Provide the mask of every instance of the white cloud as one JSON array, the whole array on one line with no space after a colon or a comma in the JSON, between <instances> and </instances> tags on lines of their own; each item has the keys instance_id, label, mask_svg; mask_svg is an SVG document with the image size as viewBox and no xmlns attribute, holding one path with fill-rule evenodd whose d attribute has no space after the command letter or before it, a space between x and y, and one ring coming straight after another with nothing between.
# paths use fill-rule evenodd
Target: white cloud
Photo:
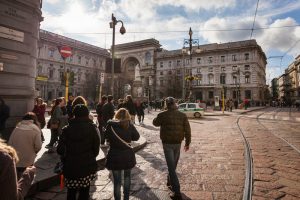
<instances>
[{"instance_id":1,"label":"white cloud","mask_svg":"<svg viewBox=\"0 0 300 200\"><path fill-rule=\"evenodd\" d=\"M61 1L59 0L44 0L44 3L55 4L56 4Z\"/></svg>"}]
</instances>

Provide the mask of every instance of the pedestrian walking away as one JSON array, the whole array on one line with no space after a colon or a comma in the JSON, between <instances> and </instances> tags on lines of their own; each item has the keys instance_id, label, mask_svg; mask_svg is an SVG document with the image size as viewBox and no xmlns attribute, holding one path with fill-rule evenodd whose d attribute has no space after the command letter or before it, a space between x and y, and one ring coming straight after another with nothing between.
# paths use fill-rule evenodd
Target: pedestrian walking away
<instances>
[{"instance_id":1,"label":"pedestrian walking away","mask_svg":"<svg viewBox=\"0 0 300 200\"><path fill-rule=\"evenodd\" d=\"M8 144L12 146L18 152L19 162L16 164L18 176L19 179L28 166L32 166L36 157L37 154L40 150L42 146L41 133L41 131L37 117L33 112L27 112L22 119L22 121L18 123L16 127L13 131L8 142Z\"/></svg>"},{"instance_id":2,"label":"pedestrian walking away","mask_svg":"<svg viewBox=\"0 0 300 200\"><path fill-rule=\"evenodd\" d=\"M82 104L79 104L74 107L73 113L75 118L71 119L69 125L63 128L61 137L60 136L57 148L57 153L61 156L61 160L63 164L63 174L65 178L66 187L68 188L67 195L67 200L76 200L77 193L79 193L78 200L88 200L89 198L90 182L95 178L95 174L97 170L97 165L96 158L99 153L100 140L99 136L99 132L97 127L89 117L89 112L88 107Z\"/></svg>"},{"instance_id":3,"label":"pedestrian walking away","mask_svg":"<svg viewBox=\"0 0 300 200\"><path fill-rule=\"evenodd\" d=\"M180 155L181 144L185 137L184 151L189 151L189 146L191 142L191 129L186 115L177 110L174 97L167 97L165 100L167 110L158 114L156 118L153 119L153 125L159 127L160 127L160 138L162 142L164 153L168 168L167 186L173 191L170 195L171 198L177 200L181 200L182 198L180 190L180 184L177 176L176 171L177 166Z\"/></svg>"},{"instance_id":4,"label":"pedestrian walking away","mask_svg":"<svg viewBox=\"0 0 300 200\"><path fill-rule=\"evenodd\" d=\"M32 111L36 116L38 120L40 127L42 130L45 127L46 123L45 117L46 107L47 106L44 102L42 98L38 98L37 97L36 102ZM42 141L44 141L45 140L43 134L41 130L41 133Z\"/></svg>"},{"instance_id":5,"label":"pedestrian walking away","mask_svg":"<svg viewBox=\"0 0 300 200\"><path fill-rule=\"evenodd\" d=\"M124 200L129 200L130 189L131 181L131 169L136 165L136 161L135 154L130 144L132 140L133 141L137 141L140 136L138 132L134 126L131 121L131 117L128 111L124 108L120 108L116 113L113 119L109 121L105 132L105 136L110 142L110 147L109 151L107 155L107 161L106 165L107 169L112 170L114 189L114 196L115 200L121 200L121 191L122 173L124 174L123 191L124 196Z\"/></svg>"},{"instance_id":6,"label":"pedestrian walking away","mask_svg":"<svg viewBox=\"0 0 300 200\"><path fill-rule=\"evenodd\" d=\"M103 95L101 98L101 101L97 104L96 109L98 124L98 128L100 133L101 141L100 139L101 145L104 145L105 142L104 131L103 132L104 124L102 110L102 108L107 101L107 96Z\"/></svg>"},{"instance_id":7,"label":"pedestrian walking away","mask_svg":"<svg viewBox=\"0 0 300 200\"><path fill-rule=\"evenodd\" d=\"M131 117L132 122L135 123L135 119L136 111L135 104L134 106L133 100L131 95L127 95L126 98L124 105L124 109L125 107L128 111Z\"/></svg>"},{"instance_id":8,"label":"pedestrian walking away","mask_svg":"<svg viewBox=\"0 0 300 200\"><path fill-rule=\"evenodd\" d=\"M108 120L112 119L113 118L115 113L114 112L113 97L112 95L108 95L107 100L107 102L103 105L102 110L103 126L106 127Z\"/></svg>"}]
</instances>

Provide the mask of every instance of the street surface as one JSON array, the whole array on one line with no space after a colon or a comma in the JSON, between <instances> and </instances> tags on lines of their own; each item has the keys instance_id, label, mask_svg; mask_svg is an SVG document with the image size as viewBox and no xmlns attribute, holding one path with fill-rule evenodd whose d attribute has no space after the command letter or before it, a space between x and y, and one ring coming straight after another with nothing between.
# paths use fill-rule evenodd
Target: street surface
<instances>
[{"instance_id":1,"label":"street surface","mask_svg":"<svg viewBox=\"0 0 300 200\"><path fill-rule=\"evenodd\" d=\"M250 145L253 163L252 171L253 179L252 199L300 199L300 112L293 108L275 108L271 107L241 115L237 112L230 113L226 112L224 116L219 114L215 116L205 116L199 119L189 119L192 130L192 143L188 152L182 151L177 170L184 199L202 200L219 199L243 199L246 174L246 170L251 170L246 167L244 141L241 131ZM152 127L152 119L159 113L152 111L150 115L146 113L144 126L136 126L140 132L147 140L147 146L136 154L138 164L132 171L131 199L154 200L159 199L168 200L168 190L166 186L167 168L159 136L159 128ZM98 171L98 176L91 186L91 199L113 199L113 186L109 171L105 170ZM59 185L37 194L31 199L51 199L58 200L66 199L66 190L60 191Z\"/></svg>"}]
</instances>

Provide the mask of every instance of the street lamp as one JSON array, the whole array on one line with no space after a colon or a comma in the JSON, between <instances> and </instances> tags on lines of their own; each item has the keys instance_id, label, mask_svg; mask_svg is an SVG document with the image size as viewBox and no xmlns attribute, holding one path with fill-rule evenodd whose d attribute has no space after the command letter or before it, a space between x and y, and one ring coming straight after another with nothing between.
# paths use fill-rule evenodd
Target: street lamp
<instances>
[{"instance_id":1,"label":"street lamp","mask_svg":"<svg viewBox=\"0 0 300 200\"><path fill-rule=\"evenodd\" d=\"M113 30L112 39L112 45L111 49L112 55L112 87L111 85L112 96L114 96L114 55L115 51L114 53L115 43L115 27L118 22L121 22L122 24L121 29L120 27L120 32L122 35L125 34L126 30L124 26L123 25L123 21L119 20L117 20L114 16L114 14L112 14L112 21L108 24L110 24L110 28L114 29Z\"/></svg>"},{"instance_id":2,"label":"street lamp","mask_svg":"<svg viewBox=\"0 0 300 200\"><path fill-rule=\"evenodd\" d=\"M197 44L197 50L199 50L199 39L192 39L193 32L190 26L189 33L190 38L188 39L184 39L183 45L183 49L187 48L185 46L185 45L189 45L190 64L190 67L192 71L192 51L193 45ZM185 83L186 79L185 75L185 70L183 67L183 83L182 94L182 98L185 99L185 94L186 96L185 89ZM191 85L191 81L195 79L194 78L191 73L187 79L188 80L190 81L190 88L189 99L190 99L192 94Z\"/></svg>"}]
</instances>

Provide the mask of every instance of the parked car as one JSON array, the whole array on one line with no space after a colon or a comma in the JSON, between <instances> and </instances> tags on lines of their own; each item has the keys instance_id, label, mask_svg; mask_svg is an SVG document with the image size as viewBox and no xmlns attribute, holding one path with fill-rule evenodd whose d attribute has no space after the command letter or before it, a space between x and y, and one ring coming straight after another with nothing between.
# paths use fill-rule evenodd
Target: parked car
<instances>
[{"instance_id":1,"label":"parked car","mask_svg":"<svg viewBox=\"0 0 300 200\"><path fill-rule=\"evenodd\" d=\"M182 103L178 105L178 110L186 114L188 116L186 117L190 117L201 118L199 117L204 116L204 108L203 108L197 103Z\"/></svg>"}]
</instances>

